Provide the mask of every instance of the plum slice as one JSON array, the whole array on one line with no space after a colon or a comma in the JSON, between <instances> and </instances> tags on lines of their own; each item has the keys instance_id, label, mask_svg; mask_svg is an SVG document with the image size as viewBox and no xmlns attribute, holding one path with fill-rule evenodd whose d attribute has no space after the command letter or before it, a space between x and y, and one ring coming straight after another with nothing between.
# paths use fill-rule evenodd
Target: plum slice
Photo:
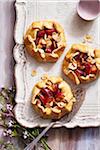
<instances>
[{"instance_id":1,"label":"plum slice","mask_svg":"<svg viewBox=\"0 0 100 150\"><path fill-rule=\"evenodd\" d=\"M46 48L45 51L47 53L51 53L52 51L52 49L50 48Z\"/></svg>"},{"instance_id":2,"label":"plum slice","mask_svg":"<svg viewBox=\"0 0 100 150\"><path fill-rule=\"evenodd\" d=\"M49 29L45 30L45 31L47 35L52 35L53 32L57 32L56 29Z\"/></svg>"},{"instance_id":3,"label":"plum slice","mask_svg":"<svg viewBox=\"0 0 100 150\"><path fill-rule=\"evenodd\" d=\"M78 68L75 70L76 75L79 76L85 76L91 74L89 73L95 74L97 70L97 69L95 64L91 64L91 63L87 61L88 56L87 53L78 52L80 53L73 58L77 61Z\"/></svg>"},{"instance_id":4,"label":"plum slice","mask_svg":"<svg viewBox=\"0 0 100 150\"><path fill-rule=\"evenodd\" d=\"M77 76L86 76L86 73L83 71L79 69L76 69L75 72Z\"/></svg>"},{"instance_id":5,"label":"plum slice","mask_svg":"<svg viewBox=\"0 0 100 150\"><path fill-rule=\"evenodd\" d=\"M54 102L59 101L63 98L63 94L59 88L58 89L58 84L53 84L53 90L49 89L48 87L44 88L42 88L40 92L38 98L39 96L39 98L43 104L44 105L48 105L48 102L49 104L52 100Z\"/></svg>"},{"instance_id":6,"label":"plum slice","mask_svg":"<svg viewBox=\"0 0 100 150\"><path fill-rule=\"evenodd\" d=\"M38 44L40 40L40 39L44 38L45 34L48 36L49 34L51 37L53 32L57 32L56 29L42 29L44 30L39 30L37 33L37 38L36 36L35 44L38 45ZM46 48L46 43L44 48L44 46L42 43L43 47L43 49L46 53L50 53L58 46L56 45L55 47L56 42L55 44L53 40L52 41L52 45L50 47Z\"/></svg>"},{"instance_id":7,"label":"plum slice","mask_svg":"<svg viewBox=\"0 0 100 150\"><path fill-rule=\"evenodd\" d=\"M45 29L38 31L37 36L38 37L44 37L45 34L50 35L52 35L53 32L57 32L56 31L55 29Z\"/></svg>"},{"instance_id":8,"label":"plum slice","mask_svg":"<svg viewBox=\"0 0 100 150\"><path fill-rule=\"evenodd\" d=\"M47 87L46 88L42 88L41 91L42 94L46 96L51 97L53 96L53 92Z\"/></svg>"},{"instance_id":9,"label":"plum slice","mask_svg":"<svg viewBox=\"0 0 100 150\"><path fill-rule=\"evenodd\" d=\"M91 64L90 63L86 63L85 65L84 63L85 69L85 71L88 76L91 72Z\"/></svg>"},{"instance_id":10,"label":"plum slice","mask_svg":"<svg viewBox=\"0 0 100 150\"><path fill-rule=\"evenodd\" d=\"M91 69L91 73L94 74L98 73L97 72L97 68L95 64L93 65L92 65Z\"/></svg>"},{"instance_id":11,"label":"plum slice","mask_svg":"<svg viewBox=\"0 0 100 150\"><path fill-rule=\"evenodd\" d=\"M39 98L43 104L44 105L46 105L47 101L48 102L46 98L45 98L43 94L39 94Z\"/></svg>"},{"instance_id":12,"label":"plum slice","mask_svg":"<svg viewBox=\"0 0 100 150\"><path fill-rule=\"evenodd\" d=\"M39 32L38 30L37 37L43 37L45 34L46 33L45 30L40 30Z\"/></svg>"}]
</instances>

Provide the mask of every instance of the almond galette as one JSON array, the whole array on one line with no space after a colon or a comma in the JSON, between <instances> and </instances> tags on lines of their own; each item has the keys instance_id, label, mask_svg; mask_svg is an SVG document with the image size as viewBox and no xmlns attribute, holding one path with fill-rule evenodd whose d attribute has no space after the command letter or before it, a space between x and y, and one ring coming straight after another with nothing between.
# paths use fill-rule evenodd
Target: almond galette
<instances>
[{"instance_id":1,"label":"almond galette","mask_svg":"<svg viewBox=\"0 0 100 150\"><path fill-rule=\"evenodd\" d=\"M34 109L38 112L41 117L46 118L55 119L59 119L66 114L70 113L72 111L73 107L73 105L76 101L76 100L73 94L69 85L60 77L48 76L44 76L41 81L36 84L33 89L32 96L32 104Z\"/></svg>"},{"instance_id":2,"label":"almond galette","mask_svg":"<svg viewBox=\"0 0 100 150\"><path fill-rule=\"evenodd\" d=\"M64 50L66 46L66 41L63 28L62 29L61 25L54 21L47 20L45 21L33 22L29 28L28 29L24 37L24 43L27 50L30 54L30 55L34 57L39 61L49 62L53 62L57 61L60 56Z\"/></svg>"},{"instance_id":3,"label":"almond galette","mask_svg":"<svg viewBox=\"0 0 100 150\"><path fill-rule=\"evenodd\" d=\"M82 83L86 83L94 80L99 76L100 70L100 51L99 49L95 49L85 44L81 43L82 44L73 44L72 46L66 55L63 63L63 70L64 74L70 78L74 83L78 84Z\"/></svg>"}]
</instances>

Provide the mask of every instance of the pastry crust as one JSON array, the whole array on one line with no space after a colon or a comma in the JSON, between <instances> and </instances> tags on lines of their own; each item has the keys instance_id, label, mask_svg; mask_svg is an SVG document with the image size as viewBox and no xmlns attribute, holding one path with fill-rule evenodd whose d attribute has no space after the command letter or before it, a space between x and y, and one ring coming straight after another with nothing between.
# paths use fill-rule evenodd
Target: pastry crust
<instances>
[{"instance_id":1,"label":"pastry crust","mask_svg":"<svg viewBox=\"0 0 100 150\"><path fill-rule=\"evenodd\" d=\"M66 41L64 31L60 24L57 23L57 22L49 20L44 20L46 21L33 22L30 26L26 32L25 36L24 37L24 43L26 48L28 52L31 56L36 58L38 61L43 62L53 62L57 61L59 57L60 57L64 50L66 46Z\"/></svg>"},{"instance_id":2,"label":"pastry crust","mask_svg":"<svg viewBox=\"0 0 100 150\"><path fill-rule=\"evenodd\" d=\"M96 80L100 73L100 50L98 49L94 49L91 47L85 44L81 43L82 44L73 44L71 48L66 55L64 60L63 63L63 67L62 67L64 74L70 78L75 84L86 83Z\"/></svg>"},{"instance_id":3,"label":"pastry crust","mask_svg":"<svg viewBox=\"0 0 100 150\"><path fill-rule=\"evenodd\" d=\"M46 76L44 77L43 77L41 81L36 84L33 89L32 96L32 103L33 107L35 110L41 117L45 118L56 119L56 120L59 119L66 114L70 113L72 111L73 105L76 101L75 97L74 97L70 87L61 77L57 77L51 76L52 77Z\"/></svg>"}]
</instances>

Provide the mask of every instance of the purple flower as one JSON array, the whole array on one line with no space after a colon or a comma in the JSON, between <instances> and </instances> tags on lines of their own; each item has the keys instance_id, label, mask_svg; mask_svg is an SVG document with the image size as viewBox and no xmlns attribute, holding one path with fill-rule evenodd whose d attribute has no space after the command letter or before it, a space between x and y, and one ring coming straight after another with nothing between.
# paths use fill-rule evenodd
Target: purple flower
<instances>
[{"instance_id":1,"label":"purple flower","mask_svg":"<svg viewBox=\"0 0 100 150\"><path fill-rule=\"evenodd\" d=\"M6 130L4 130L3 135L6 136L11 136L12 132L12 130L10 129Z\"/></svg>"},{"instance_id":2,"label":"purple flower","mask_svg":"<svg viewBox=\"0 0 100 150\"><path fill-rule=\"evenodd\" d=\"M14 122L11 120L8 122L8 127L13 127Z\"/></svg>"},{"instance_id":3,"label":"purple flower","mask_svg":"<svg viewBox=\"0 0 100 150\"><path fill-rule=\"evenodd\" d=\"M13 107L11 104L7 104L7 110L8 110L12 111Z\"/></svg>"},{"instance_id":4,"label":"purple flower","mask_svg":"<svg viewBox=\"0 0 100 150\"><path fill-rule=\"evenodd\" d=\"M27 139L28 135L29 136L27 131L24 131L23 134L23 138L26 139Z\"/></svg>"}]
</instances>

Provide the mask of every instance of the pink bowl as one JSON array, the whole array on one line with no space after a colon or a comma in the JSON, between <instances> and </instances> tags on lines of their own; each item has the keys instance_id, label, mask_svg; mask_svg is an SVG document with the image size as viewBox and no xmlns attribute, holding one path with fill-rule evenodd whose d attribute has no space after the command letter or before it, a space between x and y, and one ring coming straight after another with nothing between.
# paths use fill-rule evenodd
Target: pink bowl
<instances>
[{"instance_id":1,"label":"pink bowl","mask_svg":"<svg viewBox=\"0 0 100 150\"><path fill-rule=\"evenodd\" d=\"M92 20L93 20L99 15L100 11L100 1L98 0L80 0L80 1L77 6L77 11L79 16L85 20L89 21Z\"/></svg>"}]
</instances>

